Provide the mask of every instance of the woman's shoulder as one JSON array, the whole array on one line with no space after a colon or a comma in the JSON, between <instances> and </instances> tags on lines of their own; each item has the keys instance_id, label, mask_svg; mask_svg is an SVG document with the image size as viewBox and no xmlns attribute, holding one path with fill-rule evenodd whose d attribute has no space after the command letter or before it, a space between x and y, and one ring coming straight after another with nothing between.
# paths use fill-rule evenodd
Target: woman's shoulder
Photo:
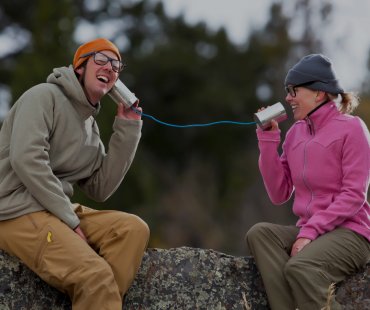
<instances>
[{"instance_id":1,"label":"woman's shoulder","mask_svg":"<svg viewBox=\"0 0 370 310\"><path fill-rule=\"evenodd\" d=\"M346 136L356 141L365 139L370 142L370 137L369 130L367 126L363 120L358 116L351 115L347 114L341 114L334 118L333 123L333 129L340 133L345 137Z\"/></svg>"},{"instance_id":2,"label":"woman's shoulder","mask_svg":"<svg viewBox=\"0 0 370 310\"><path fill-rule=\"evenodd\" d=\"M337 124L338 125L342 127L343 125L343 129L354 130L362 130L366 129L368 132L368 129L365 123L360 117L355 115L343 114L341 113L334 118L334 120Z\"/></svg>"}]
</instances>

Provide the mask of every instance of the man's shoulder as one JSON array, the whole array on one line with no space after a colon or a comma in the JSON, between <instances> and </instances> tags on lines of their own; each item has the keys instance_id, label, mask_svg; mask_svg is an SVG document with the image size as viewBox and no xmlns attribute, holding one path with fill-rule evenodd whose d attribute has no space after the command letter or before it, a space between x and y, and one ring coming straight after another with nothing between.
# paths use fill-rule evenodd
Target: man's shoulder
<instances>
[{"instance_id":1,"label":"man's shoulder","mask_svg":"<svg viewBox=\"0 0 370 310\"><path fill-rule=\"evenodd\" d=\"M22 96L18 99L16 103L17 105L30 104L40 106L50 106L55 104L57 98L64 95L61 89L57 85L46 83L40 83L30 88L22 94Z\"/></svg>"}]
</instances>

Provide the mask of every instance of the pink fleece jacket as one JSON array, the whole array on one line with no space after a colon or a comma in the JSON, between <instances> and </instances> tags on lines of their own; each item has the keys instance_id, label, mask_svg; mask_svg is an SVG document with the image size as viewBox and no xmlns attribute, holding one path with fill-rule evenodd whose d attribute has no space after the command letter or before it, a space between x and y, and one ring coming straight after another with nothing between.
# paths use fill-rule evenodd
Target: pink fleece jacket
<instances>
[{"instance_id":1,"label":"pink fleece jacket","mask_svg":"<svg viewBox=\"0 0 370 310\"><path fill-rule=\"evenodd\" d=\"M296 122L288 132L284 141L282 156L278 155L278 147L280 143L280 131L264 131L257 129L260 153L259 166L269 197L274 204L283 204L294 194L293 213L299 217L297 225L301 229L297 237L304 237L313 240L319 236L333 230L338 227L345 227L354 231L370 240L370 208L366 198L369 185L370 155L370 136L365 124L357 117L341 114L338 110L334 102L329 102L321 107L304 120Z\"/></svg>"}]
</instances>

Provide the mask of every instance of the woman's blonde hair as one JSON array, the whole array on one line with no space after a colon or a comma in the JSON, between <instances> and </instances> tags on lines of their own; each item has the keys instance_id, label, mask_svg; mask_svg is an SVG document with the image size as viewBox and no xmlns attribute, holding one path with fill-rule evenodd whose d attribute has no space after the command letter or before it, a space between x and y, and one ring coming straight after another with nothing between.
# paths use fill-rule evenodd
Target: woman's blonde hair
<instances>
[{"instance_id":1,"label":"woman's blonde hair","mask_svg":"<svg viewBox=\"0 0 370 310\"><path fill-rule=\"evenodd\" d=\"M332 94L328 94L328 96L331 100L335 100L338 103L339 107L339 111L344 114L350 114L356 109L360 102L359 103L359 98L356 93L350 92L346 92L336 95Z\"/></svg>"}]
</instances>

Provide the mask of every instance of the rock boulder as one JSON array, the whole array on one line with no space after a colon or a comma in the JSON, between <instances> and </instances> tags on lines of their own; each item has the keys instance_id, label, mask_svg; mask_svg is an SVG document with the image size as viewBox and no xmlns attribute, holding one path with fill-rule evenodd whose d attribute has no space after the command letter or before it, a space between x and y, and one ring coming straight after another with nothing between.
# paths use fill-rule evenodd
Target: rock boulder
<instances>
[{"instance_id":1,"label":"rock boulder","mask_svg":"<svg viewBox=\"0 0 370 310\"><path fill-rule=\"evenodd\" d=\"M142 264L133 284L126 295L123 309L149 309L153 310L166 309L241 309L269 309L262 281L252 257L235 257L212 250L184 247L169 249L148 249L144 256ZM68 297L48 285L32 272L16 258L0 251L0 310L71 310L71 304ZM360 310L370 309L370 263L364 270L350 277L338 285L336 293L338 301L343 304L346 310Z\"/></svg>"}]
</instances>

